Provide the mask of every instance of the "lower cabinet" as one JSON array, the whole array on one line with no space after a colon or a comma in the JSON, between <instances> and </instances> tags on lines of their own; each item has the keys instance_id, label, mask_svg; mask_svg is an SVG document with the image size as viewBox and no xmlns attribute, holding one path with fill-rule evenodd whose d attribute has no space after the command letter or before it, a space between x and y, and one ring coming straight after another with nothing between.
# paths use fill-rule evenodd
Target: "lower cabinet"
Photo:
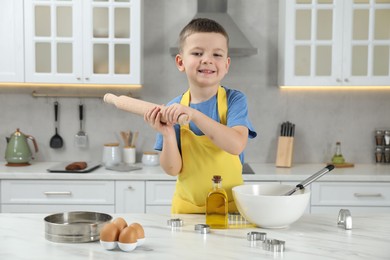
<instances>
[{"instance_id":1,"label":"lower cabinet","mask_svg":"<svg viewBox=\"0 0 390 260\"><path fill-rule=\"evenodd\" d=\"M1 180L1 212L14 213L51 213L69 211L76 211L80 210L87 211L95 211L114 212L115 208L114 185L115 181L93 181L43 180Z\"/></svg>"},{"instance_id":2,"label":"lower cabinet","mask_svg":"<svg viewBox=\"0 0 390 260\"><path fill-rule=\"evenodd\" d=\"M145 181L115 181L115 213L145 213Z\"/></svg>"},{"instance_id":3,"label":"lower cabinet","mask_svg":"<svg viewBox=\"0 0 390 260\"><path fill-rule=\"evenodd\" d=\"M323 213L337 214L340 209L349 209L352 215L368 214L373 213L390 213L390 183L369 182L350 182L346 183L340 182L317 182L312 184L311 213L318 213L325 214Z\"/></svg>"},{"instance_id":4,"label":"lower cabinet","mask_svg":"<svg viewBox=\"0 0 390 260\"><path fill-rule=\"evenodd\" d=\"M171 214L171 209L172 199L175 189L176 181L146 181L146 213L167 214L167 215Z\"/></svg>"}]
</instances>

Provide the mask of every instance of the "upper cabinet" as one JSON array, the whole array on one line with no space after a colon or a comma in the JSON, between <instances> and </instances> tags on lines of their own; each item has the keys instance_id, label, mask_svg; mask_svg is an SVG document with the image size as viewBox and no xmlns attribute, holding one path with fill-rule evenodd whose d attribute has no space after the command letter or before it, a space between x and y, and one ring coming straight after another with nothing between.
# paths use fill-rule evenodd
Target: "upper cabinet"
<instances>
[{"instance_id":1,"label":"upper cabinet","mask_svg":"<svg viewBox=\"0 0 390 260\"><path fill-rule=\"evenodd\" d=\"M141 43L142 19L142 0L28 0L24 0L25 58L25 82L61 83L70 84L74 83L107 84L141 84L142 47Z\"/></svg>"},{"instance_id":2,"label":"upper cabinet","mask_svg":"<svg viewBox=\"0 0 390 260\"><path fill-rule=\"evenodd\" d=\"M390 86L390 0L280 0L280 4L279 71L279 85L292 86L364 86L383 85Z\"/></svg>"},{"instance_id":3,"label":"upper cabinet","mask_svg":"<svg viewBox=\"0 0 390 260\"><path fill-rule=\"evenodd\" d=\"M5 82L24 82L24 64L23 27L23 0L1 0L0 17L0 34L2 38L0 42L0 81Z\"/></svg>"}]
</instances>

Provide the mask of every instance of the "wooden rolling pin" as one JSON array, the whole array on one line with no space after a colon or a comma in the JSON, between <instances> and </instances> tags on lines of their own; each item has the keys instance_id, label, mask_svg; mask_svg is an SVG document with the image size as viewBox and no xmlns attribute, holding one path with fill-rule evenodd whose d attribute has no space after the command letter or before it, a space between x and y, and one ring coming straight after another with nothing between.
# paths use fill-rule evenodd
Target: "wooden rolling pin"
<instances>
[{"instance_id":1,"label":"wooden rolling pin","mask_svg":"<svg viewBox=\"0 0 390 260\"><path fill-rule=\"evenodd\" d=\"M119 96L109 93L108 93L104 95L103 100L106 103L115 105L118 109L119 109L139 115L144 116L145 113L155 107L160 107L160 105L144 101L126 96L123 95ZM190 120L190 119L187 114L183 114L178 117L178 122L180 125L187 124ZM167 121L164 117L163 119L162 117L161 122L165 123Z\"/></svg>"}]
</instances>

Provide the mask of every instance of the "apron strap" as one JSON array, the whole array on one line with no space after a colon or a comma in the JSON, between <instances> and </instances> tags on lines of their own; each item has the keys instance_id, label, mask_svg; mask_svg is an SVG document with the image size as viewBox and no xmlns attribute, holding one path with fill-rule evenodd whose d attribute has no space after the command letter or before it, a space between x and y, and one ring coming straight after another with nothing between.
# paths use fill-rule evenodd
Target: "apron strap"
<instances>
[{"instance_id":1,"label":"apron strap","mask_svg":"<svg viewBox=\"0 0 390 260\"><path fill-rule=\"evenodd\" d=\"M227 123L227 108L228 110L227 101L227 97L226 90L221 86L218 87L217 96L217 104L218 112L220 120L220 123L226 125ZM189 106L190 102L190 90L188 89L183 95L181 100L180 103L182 105Z\"/></svg>"}]
</instances>

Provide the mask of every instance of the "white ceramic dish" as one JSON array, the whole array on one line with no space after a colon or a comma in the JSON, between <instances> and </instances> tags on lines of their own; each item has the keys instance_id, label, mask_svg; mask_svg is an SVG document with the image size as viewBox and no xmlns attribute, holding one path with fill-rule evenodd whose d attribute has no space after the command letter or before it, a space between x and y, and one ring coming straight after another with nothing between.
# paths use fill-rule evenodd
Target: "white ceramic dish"
<instances>
[{"instance_id":1,"label":"white ceramic dish","mask_svg":"<svg viewBox=\"0 0 390 260\"><path fill-rule=\"evenodd\" d=\"M159 165L159 154L156 152L144 152L142 156L142 161L143 165L148 166L155 166Z\"/></svg>"},{"instance_id":2,"label":"white ceramic dish","mask_svg":"<svg viewBox=\"0 0 390 260\"><path fill-rule=\"evenodd\" d=\"M296 192L290 196L285 196L281 195L295 187L291 185L275 184L255 184L253 185L243 185L237 186L232 189L235 202L241 215L250 222L262 228L285 228L299 219L305 211L310 199L310 190L307 188Z\"/></svg>"}]
</instances>

